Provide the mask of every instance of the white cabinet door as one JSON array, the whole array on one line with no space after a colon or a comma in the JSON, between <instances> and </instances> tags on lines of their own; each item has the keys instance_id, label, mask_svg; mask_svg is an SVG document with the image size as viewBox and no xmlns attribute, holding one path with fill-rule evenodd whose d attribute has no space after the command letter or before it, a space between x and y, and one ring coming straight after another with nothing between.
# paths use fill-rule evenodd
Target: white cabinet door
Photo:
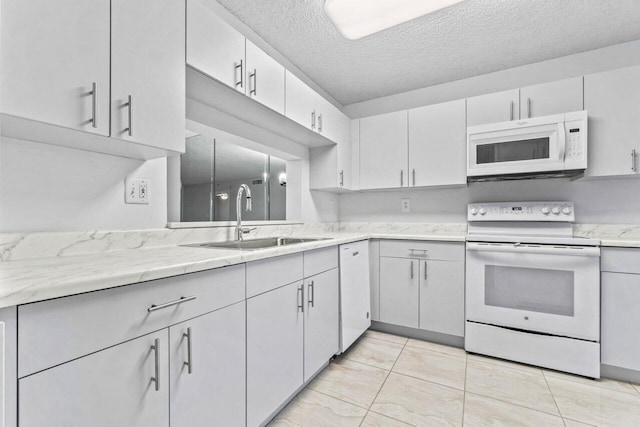
<instances>
[{"instance_id":1,"label":"white cabinet door","mask_svg":"<svg viewBox=\"0 0 640 427\"><path fill-rule=\"evenodd\" d=\"M464 99L438 104L409 110L408 115L409 131L408 135L409 145L409 173L411 186L428 186L466 184L466 103Z\"/></svg>"},{"instance_id":2,"label":"white cabinet door","mask_svg":"<svg viewBox=\"0 0 640 427\"><path fill-rule=\"evenodd\" d=\"M402 258L380 257L380 322L415 328L419 327L418 317L419 311L419 267L418 260Z\"/></svg>"},{"instance_id":3,"label":"white cabinet door","mask_svg":"<svg viewBox=\"0 0 640 427\"><path fill-rule=\"evenodd\" d=\"M171 389L170 406L171 427L224 426L245 426L245 384L246 379L245 350L245 301L227 307L174 326L170 327L170 385Z\"/></svg>"},{"instance_id":4,"label":"white cabinet door","mask_svg":"<svg viewBox=\"0 0 640 427\"><path fill-rule=\"evenodd\" d=\"M334 355L339 351L339 280L338 269L335 268L305 280L306 290L304 308L305 312L304 323L304 381L308 380Z\"/></svg>"},{"instance_id":5,"label":"white cabinet door","mask_svg":"<svg viewBox=\"0 0 640 427\"><path fill-rule=\"evenodd\" d=\"M112 0L111 87L111 136L129 141L133 141L178 152L184 152L185 100L185 12L184 3L176 0Z\"/></svg>"},{"instance_id":6,"label":"white cabinet door","mask_svg":"<svg viewBox=\"0 0 640 427\"><path fill-rule=\"evenodd\" d=\"M304 314L302 310L304 306L304 284L300 281L262 294L247 300L247 426L258 426L264 421L303 384L303 350Z\"/></svg>"},{"instance_id":7,"label":"white cabinet door","mask_svg":"<svg viewBox=\"0 0 640 427\"><path fill-rule=\"evenodd\" d=\"M19 380L19 418L21 427L80 427L91 426L100 427L129 426L134 427L169 426L168 401L169 397L168 340L168 329L144 336L38 373ZM156 338L159 345L154 349ZM155 383L152 378L160 381Z\"/></svg>"},{"instance_id":8,"label":"white cabinet door","mask_svg":"<svg viewBox=\"0 0 640 427\"><path fill-rule=\"evenodd\" d=\"M279 113L284 115L285 95L285 68L275 60L248 40L246 42L246 92L248 96Z\"/></svg>"},{"instance_id":9,"label":"white cabinet door","mask_svg":"<svg viewBox=\"0 0 640 427\"><path fill-rule=\"evenodd\" d=\"M187 45L186 60L188 65L245 94L246 83L244 79L245 37L210 9L203 4L202 0L187 0Z\"/></svg>"},{"instance_id":10,"label":"white cabinet door","mask_svg":"<svg viewBox=\"0 0 640 427\"><path fill-rule=\"evenodd\" d=\"M286 69L285 74L285 115L292 120L309 129L316 131L317 118L315 114L316 92Z\"/></svg>"},{"instance_id":11,"label":"white cabinet door","mask_svg":"<svg viewBox=\"0 0 640 427\"><path fill-rule=\"evenodd\" d=\"M467 98L467 126L472 126L490 123L503 122L518 119L520 115L519 106L519 89L498 92L469 98Z\"/></svg>"},{"instance_id":12,"label":"white cabinet door","mask_svg":"<svg viewBox=\"0 0 640 427\"><path fill-rule=\"evenodd\" d=\"M423 329L440 333L464 337L464 263L459 262L420 260L420 329Z\"/></svg>"},{"instance_id":13,"label":"white cabinet door","mask_svg":"<svg viewBox=\"0 0 640 427\"><path fill-rule=\"evenodd\" d=\"M409 180L408 171L407 110L364 118L360 119L360 189L396 188L408 186Z\"/></svg>"},{"instance_id":14,"label":"white cabinet door","mask_svg":"<svg viewBox=\"0 0 640 427\"><path fill-rule=\"evenodd\" d=\"M564 113L583 110L583 76L557 81L526 87L520 89L520 113L521 118L537 117Z\"/></svg>"},{"instance_id":15,"label":"white cabinet door","mask_svg":"<svg viewBox=\"0 0 640 427\"><path fill-rule=\"evenodd\" d=\"M380 244L380 240L373 239L369 241L369 267L370 281L371 321L380 321Z\"/></svg>"},{"instance_id":16,"label":"white cabinet door","mask_svg":"<svg viewBox=\"0 0 640 427\"><path fill-rule=\"evenodd\" d=\"M640 334L638 334L637 326L640 322L640 275L615 273L602 273L602 291L601 360L602 364L640 371Z\"/></svg>"},{"instance_id":17,"label":"white cabinet door","mask_svg":"<svg viewBox=\"0 0 640 427\"><path fill-rule=\"evenodd\" d=\"M109 136L110 34L110 0L4 0L2 4L1 27L2 48L1 53L2 71L1 75L2 101L1 109L4 113L38 121ZM96 93L92 94L92 83L96 83ZM95 102L95 122L93 122L93 102Z\"/></svg>"},{"instance_id":18,"label":"white cabinet door","mask_svg":"<svg viewBox=\"0 0 640 427\"><path fill-rule=\"evenodd\" d=\"M640 67L636 66L584 76L585 108L588 112L588 135L589 143L587 176L593 176L636 175L640 166L637 158L640 153L640 98ZM637 155L633 156L634 149Z\"/></svg>"}]
</instances>

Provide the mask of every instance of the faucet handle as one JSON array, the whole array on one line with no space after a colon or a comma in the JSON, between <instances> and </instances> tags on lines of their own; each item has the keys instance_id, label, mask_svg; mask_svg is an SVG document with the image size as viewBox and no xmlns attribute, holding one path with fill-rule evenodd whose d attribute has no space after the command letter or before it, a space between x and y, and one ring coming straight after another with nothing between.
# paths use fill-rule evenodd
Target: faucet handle
<instances>
[{"instance_id":1,"label":"faucet handle","mask_svg":"<svg viewBox=\"0 0 640 427\"><path fill-rule=\"evenodd\" d=\"M241 230L242 234L248 234L252 231L257 229L257 227L247 228L242 227Z\"/></svg>"}]
</instances>

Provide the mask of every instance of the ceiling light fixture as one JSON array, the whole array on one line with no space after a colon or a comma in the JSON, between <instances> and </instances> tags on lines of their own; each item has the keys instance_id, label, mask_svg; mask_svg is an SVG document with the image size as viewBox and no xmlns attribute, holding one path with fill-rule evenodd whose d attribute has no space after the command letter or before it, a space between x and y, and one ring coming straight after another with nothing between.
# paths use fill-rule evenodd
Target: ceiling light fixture
<instances>
[{"instance_id":1,"label":"ceiling light fixture","mask_svg":"<svg viewBox=\"0 0 640 427\"><path fill-rule=\"evenodd\" d=\"M353 40L378 32L463 1L464 0L325 0L324 9L331 20L344 37Z\"/></svg>"}]
</instances>

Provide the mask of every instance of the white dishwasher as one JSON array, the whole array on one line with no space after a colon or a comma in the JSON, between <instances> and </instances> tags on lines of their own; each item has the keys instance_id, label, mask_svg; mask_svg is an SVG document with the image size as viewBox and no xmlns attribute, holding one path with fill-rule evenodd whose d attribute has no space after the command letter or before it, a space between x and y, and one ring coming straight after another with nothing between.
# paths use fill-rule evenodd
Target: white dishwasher
<instances>
[{"instance_id":1,"label":"white dishwasher","mask_svg":"<svg viewBox=\"0 0 640 427\"><path fill-rule=\"evenodd\" d=\"M369 241L365 240L347 244L340 245L340 295L341 317L340 352L343 353L371 326L370 305L369 245Z\"/></svg>"}]
</instances>

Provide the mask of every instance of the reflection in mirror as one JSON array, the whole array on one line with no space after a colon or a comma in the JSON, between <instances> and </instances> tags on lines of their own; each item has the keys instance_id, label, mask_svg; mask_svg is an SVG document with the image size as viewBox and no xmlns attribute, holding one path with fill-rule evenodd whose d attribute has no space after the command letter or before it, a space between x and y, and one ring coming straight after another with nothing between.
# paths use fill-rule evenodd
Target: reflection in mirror
<instances>
[{"instance_id":1,"label":"reflection in mirror","mask_svg":"<svg viewBox=\"0 0 640 427\"><path fill-rule=\"evenodd\" d=\"M181 222L208 221L236 221L236 200L237 192L241 184L249 185L252 196L252 211L242 213L243 221L285 220L286 211L286 161L252 150L214 139L205 135L196 135L186 139L186 151L181 157Z\"/></svg>"}]
</instances>

